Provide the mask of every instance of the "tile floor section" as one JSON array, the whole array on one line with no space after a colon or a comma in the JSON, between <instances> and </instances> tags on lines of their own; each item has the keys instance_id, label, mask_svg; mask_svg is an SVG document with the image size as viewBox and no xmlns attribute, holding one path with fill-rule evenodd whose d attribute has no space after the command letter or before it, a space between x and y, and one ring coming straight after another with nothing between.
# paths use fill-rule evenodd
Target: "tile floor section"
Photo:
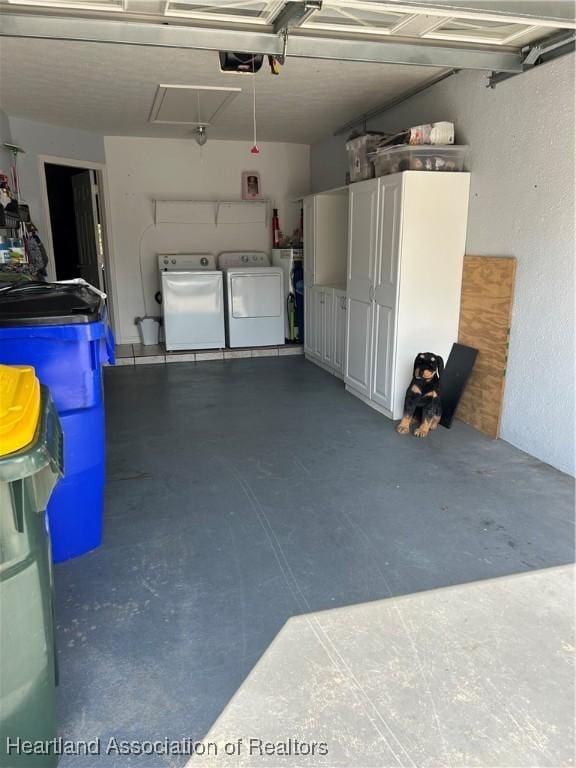
<instances>
[{"instance_id":1,"label":"tile floor section","mask_svg":"<svg viewBox=\"0 0 576 768\"><path fill-rule=\"evenodd\" d=\"M278 346L225 349L210 349L194 351L168 352L163 344L154 345L130 344L116 345L116 365L121 366L139 364L157 364L187 362L197 362L237 359L299 355L303 354L303 344L289 344Z\"/></svg>"}]
</instances>

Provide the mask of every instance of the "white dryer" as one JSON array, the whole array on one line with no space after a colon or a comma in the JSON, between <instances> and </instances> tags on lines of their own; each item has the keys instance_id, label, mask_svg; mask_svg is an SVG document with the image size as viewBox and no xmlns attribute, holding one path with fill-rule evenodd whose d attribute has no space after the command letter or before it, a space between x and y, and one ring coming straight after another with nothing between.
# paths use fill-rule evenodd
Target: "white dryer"
<instances>
[{"instance_id":1,"label":"white dryer","mask_svg":"<svg viewBox=\"0 0 576 768\"><path fill-rule=\"evenodd\" d=\"M158 254L158 265L160 273L166 350L170 351L221 348L225 347L223 281L222 272L216 268L216 260L213 254Z\"/></svg>"},{"instance_id":2,"label":"white dryer","mask_svg":"<svg viewBox=\"0 0 576 768\"><path fill-rule=\"evenodd\" d=\"M223 269L226 301L226 339L229 347L244 347L282 345L285 340L284 328L285 318L283 272L282 268L270 266L269 256L262 252L222 252L218 257L218 268Z\"/></svg>"}]
</instances>

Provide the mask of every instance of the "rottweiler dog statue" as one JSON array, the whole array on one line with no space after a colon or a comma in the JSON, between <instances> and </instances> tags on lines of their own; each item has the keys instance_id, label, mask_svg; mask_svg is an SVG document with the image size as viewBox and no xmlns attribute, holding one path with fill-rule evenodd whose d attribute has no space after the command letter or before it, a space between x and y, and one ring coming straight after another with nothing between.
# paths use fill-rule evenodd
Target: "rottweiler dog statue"
<instances>
[{"instance_id":1,"label":"rottweiler dog statue","mask_svg":"<svg viewBox=\"0 0 576 768\"><path fill-rule=\"evenodd\" d=\"M439 387L444 365L442 357L433 353L419 353L415 359L413 369L413 376L406 393L403 416L395 430L400 434L408 434L412 423L421 414L420 422L414 431L414 435L421 438L426 437L430 430L436 429L441 418L442 410Z\"/></svg>"}]
</instances>

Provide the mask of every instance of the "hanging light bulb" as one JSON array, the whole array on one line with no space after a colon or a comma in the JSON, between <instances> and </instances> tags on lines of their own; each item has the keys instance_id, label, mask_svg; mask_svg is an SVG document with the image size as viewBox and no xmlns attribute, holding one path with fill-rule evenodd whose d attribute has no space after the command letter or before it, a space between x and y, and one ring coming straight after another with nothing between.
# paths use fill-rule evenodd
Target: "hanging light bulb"
<instances>
[{"instance_id":1,"label":"hanging light bulb","mask_svg":"<svg viewBox=\"0 0 576 768\"><path fill-rule=\"evenodd\" d=\"M193 134L196 141L199 146L204 146L208 139L206 126L200 125L195 128Z\"/></svg>"},{"instance_id":2,"label":"hanging light bulb","mask_svg":"<svg viewBox=\"0 0 576 768\"><path fill-rule=\"evenodd\" d=\"M206 125L203 121L202 116L202 112L200 98L200 92L198 89L196 92L196 126L193 133L197 144L201 147L205 145L208 139Z\"/></svg>"}]
</instances>

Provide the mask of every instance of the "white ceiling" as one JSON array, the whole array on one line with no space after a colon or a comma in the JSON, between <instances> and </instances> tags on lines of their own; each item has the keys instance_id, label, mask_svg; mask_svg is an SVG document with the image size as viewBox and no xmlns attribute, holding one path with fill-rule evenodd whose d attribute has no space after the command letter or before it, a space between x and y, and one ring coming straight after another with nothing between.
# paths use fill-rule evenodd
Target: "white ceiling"
<instances>
[{"instance_id":1,"label":"white ceiling","mask_svg":"<svg viewBox=\"0 0 576 768\"><path fill-rule=\"evenodd\" d=\"M216 52L95 43L3 38L0 50L0 101L5 112L11 115L105 134L162 137L182 137L190 135L190 126L151 124L148 120L158 84L240 86L242 91L219 116L209 131L210 138L250 140L252 133L252 76L221 74ZM256 76L258 140L304 143L312 143L324 137L349 120L439 74L442 70L430 67L299 59L288 59L279 76L272 76L266 62Z\"/></svg>"}]
</instances>

